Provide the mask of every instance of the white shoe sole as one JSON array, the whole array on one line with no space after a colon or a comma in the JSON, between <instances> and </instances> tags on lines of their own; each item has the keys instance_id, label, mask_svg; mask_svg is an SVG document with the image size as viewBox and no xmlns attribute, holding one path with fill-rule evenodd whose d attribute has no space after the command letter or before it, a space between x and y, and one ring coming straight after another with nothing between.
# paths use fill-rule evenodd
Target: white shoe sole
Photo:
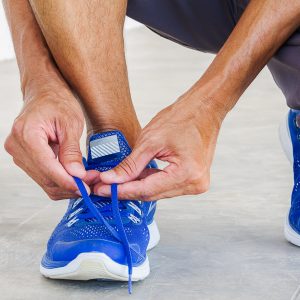
<instances>
[{"instance_id":1,"label":"white shoe sole","mask_svg":"<svg viewBox=\"0 0 300 300\"><path fill-rule=\"evenodd\" d=\"M154 248L159 243L160 239L160 235L158 227L154 219L153 222L150 224L148 226L150 237L150 239L147 247L147 251L148 251Z\"/></svg>"},{"instance_id":2,"label":"white shoe sole","mask_svg":"<svg viewBox=\"0 0 300 300\"><path fill-rule=\"evenodd\" d=\"M284 235L287 241L295 245L300 247L300 235L292 229L292 228L289 223L288 216L287 217L285 222L284 231Z\"/></svg>"},{"instance_id":3,"label":"white shoe sole","mask_svg":"<svg viewBox=\"0 0 300 300\"><path fill-rule=\"evenodd\" d=\"M128 281L128 267L117 263L103 253L88 252L79 254L77 257L65 266L51 269L45 268L40 264L40 271L43 276L54 279L79 280L85 280L100 279L107 280ZM141 265L137 267L133 267L132 277L132 281L137 281L142 280L148 276L150 272L150 268L148 258L146 258L145 262ZM156 222L154 221L148 226L150 234L150 239L147 249L148 251L157 245L160 239L159 231Z\"/></svg>"}]
</instances>

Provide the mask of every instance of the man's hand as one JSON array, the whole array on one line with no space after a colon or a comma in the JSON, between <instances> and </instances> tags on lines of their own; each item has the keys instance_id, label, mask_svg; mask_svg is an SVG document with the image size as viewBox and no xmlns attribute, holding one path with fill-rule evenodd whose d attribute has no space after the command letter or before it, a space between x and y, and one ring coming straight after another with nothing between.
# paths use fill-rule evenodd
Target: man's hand
<instances>
[{"instance_id":1,"label":"man's hand","mask_svg":"<svg viewBox=\"0 0 300 300\"><path fill-rule=\"evenodd\" d=\"M82 156L79 145L79 141L83 130L84 122L83 114L80 106L70 92L52 92L44 92L30 97L30 99L25 99L24 106L20 114L16 119L13 125L12 130L5 143L5 148L9 154L13 156L14 162L42 187L51 199L56 200L74 197L80 195L73 179L71 175L84 179L88 176L82 163Z\"/></svg>"},{"instance_id":2,"label":"man's hand","mask_svg":"<svg viewBox=\"0 0 300 300\"><path fill-rule=\"evenodd\" d=\"M72 175L79 177L85 181L88 185L92 183L94 172L86 172L82 163L82 158L79 146L79 141L84 125L84 117L80 106L55 64L39 27L35 19L28 1L12 1L4 0L3 2L11 32L19 68L22 90L24 98L24 105L20 115L16 118L12 130L5 143L5 149L13 156L14 162L30 176L44 189L51 199L56 200L80 196Z\"/></svg>"},{"instance_id":3,"label":"man's hand","mask_svg":"<svg viewBox=\"0 0 300 300\"><path fill-rule=\"evenodd\" d=\"M210 174L210 168L212 161L217 137L221 123L221 118L217 111L210 111L206 105L197 105L197 107L189 103L189 99L183 98L160 112L144 129L141 134L131 155L113 170L106 172L100 174L101 183L98 183L94 188L94 192L99 195L105 196L110 195L110 187L106 184L119 183L119 195L121 199L130 199L155 200L187 194L197 194L204 193L209 188ZM169 163L167 167L162 170L152 169L145 169L146 166L153 157Z\"/></svg>"}]
</instances>

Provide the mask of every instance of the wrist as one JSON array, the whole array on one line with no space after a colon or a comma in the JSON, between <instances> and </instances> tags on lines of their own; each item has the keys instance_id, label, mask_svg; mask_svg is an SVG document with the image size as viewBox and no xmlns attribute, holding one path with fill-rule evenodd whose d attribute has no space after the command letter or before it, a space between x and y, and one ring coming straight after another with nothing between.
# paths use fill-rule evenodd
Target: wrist
<instances>
[{"instance_id":1,"label":"wrist","mask_svg":"<svg viewBox=\"0 0 300 300\"><path fill-rule=\"evenodd\" d=\"M26 101L31 98L35 95L40 94L44 94L49 92L69 90L69 87L56 67L54 63L50 57L47 54L44 58L44 56L39 57L37 64L35 56L32 61L31 59L25 66L23 65L21 74L20 78L21 82L21 88L25 102Z\"/></svg>"},{"instance_id":2,"label":"wrist","mask_svg":"<svg viewBox=\"0 0 300 300\"><path fill-rule=\"evenodd\" d=\"M24 77L24 80L22 82L22 90L24 102L26 103L36 98L48 95L51 95L57 98L64 99L75 99L68 85L54 73L49 72L49 73L43 72L38 73L34 73L27 77Z\"/></svg>"},{"instance_id":3,"label":"wrist","mask_svg":"<svg viewBox=\"0 0 300 300\"><path fill-rule=\"evenodd\" d=\"M210 116L220 124L221 124L227 114L231 109L233 105L230 105L228 99L223 96L211 93L203 89L199 90L198 89L194 90L193 88L178 99L177 102L183 104L183 107L188 108L192 113L197 115L201 113L203 118L203 112Z\"/></svg>"},{"instance_id":4,"label":"wrist","mask_svg":"<svg viewBox=\"0 0 300 300\"><path fill-rule=\"evenodd\" d=\"M224 119L227 114L234 106L240 97L242 88L239 85L239 80L231 80L231 76L227 75L225 71L221 71L215 74L206 73L195 85L191 90L193 96L191 97L196 105L204 106L211 111L214 111L220 115Z\"/></svg>"},{"instance_id":5,"label":"wrist","mask_svg":"<svg viewBox=\"0 0 300 300\"><path fill-rule=\"evenodd\" d=\"M24 106L29 106L27 105L35 103L38 105L44 105L47 103L51 103L56 106L62 105L66 105L71 108L72 107L77 107L81 109L79 104L72 92L64 86L55 82L47 82L43 79L40 78L36 80L35 79L34 83L26 88L26 93L24 93L23 98ZM39 87L39 83L43 83L43 87Z\"/></svg>"}]
</instances>

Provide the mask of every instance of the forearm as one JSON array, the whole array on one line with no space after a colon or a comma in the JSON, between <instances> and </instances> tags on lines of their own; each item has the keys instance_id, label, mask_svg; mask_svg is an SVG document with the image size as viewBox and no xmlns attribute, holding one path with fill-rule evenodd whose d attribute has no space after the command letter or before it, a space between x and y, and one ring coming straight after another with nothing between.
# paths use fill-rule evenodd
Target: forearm
<instances>
[{"instance_id":1,"label":"forearm","mask_svg":"<svg viewBox=\"0 0 300 300\"><path fill-rule=\"evenodd\" d=\"M74 1L70 0L63 1L59 0L48 1L44 0L30 0L34 13L51 51L60 70L68 82L76 92L79 97L86 114L88 133L117 129L122 131L133 145L140 131L140 126L131 101L124 50L123 29L126 11L127 1L123 0L114 1L108 0L87 1L83 0Z\"/></svg>"},{"instance_id":2,"label":"forearm","mask_svg":"<svg viewBox=\"0 0 300 300\"><path fill-rule=\"evenodd\" d=\"M85 1L78 1L74 7L73 1L63 1L57 0L53 1L33 0L30 1L37 19L53 55L61 71L78 93L82 99L96 99L105 97L107 99L118 97L126 97L129 91L127 77L124 52L123 35L123 26L125 17L126 5L126 0L118 1L96 1L89 3ZM89 22L80 22L79 17L85 20L89 20ZM77 11L79 6L80 12Z\"/></svg>"},{"instance_id":3,"label":"forearm","mask_svg":"<svg viewBox=\"0 0 300 300\"><path fill-rule=\"evenodd\" d=\"M45 91L52 87L54 89L58 87L66 86L66 84L55 65L39 27L35 19L28 1L24 0L3 0L4 7L11 32L12 37L20 73L21 86L25 101L26 100L30 99L32 93L41 92Z\"/></svg>"},{"instance_id":4,"label":"forearm","mask_svg":"<svg viewBox=\"0 0 300 300\"><path fill-rule=\"evenodd\" d=\"M232 108L245 90L278 49L287 39L300 25L300 0L294 0L283 1L277 0L252 0L231 35L210 66L204 74L188 93L191 100L195 102L195 105L206 105L222 112L223 116ZM197 99L205 99L200 101Z\"/></svg>"},{"instance_id":5,"label":"forearm","mask_svg":"<svg viewBox=\"0 0 300 300\"><path fill-rule=\"evenodd\" d=\"M129 97L129 88L125 60L123 38L123 27L126 9L126 0L118 1L96 1L89 3L85 1L77 1L76 5L71 1L62 1L58 0L52 1L35 0L30 1L37 19L53 55L61 71L80 96L83 102L87 104L85 109L88 109L95 100L105 98L107 102L117 98L125 99ZM89 22L80 22L79 17L85 20L89 20ZM64 18L67 13L68 18ZM104 106L101 110L105 110Z\"/></svg>"}]
</instances>

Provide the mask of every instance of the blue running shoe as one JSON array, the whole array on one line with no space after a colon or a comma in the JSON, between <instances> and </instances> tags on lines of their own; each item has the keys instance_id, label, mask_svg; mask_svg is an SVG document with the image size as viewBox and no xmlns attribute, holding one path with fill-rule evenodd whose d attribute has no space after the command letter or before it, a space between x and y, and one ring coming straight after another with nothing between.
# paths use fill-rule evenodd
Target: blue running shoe
<instances>
[{"instance_id":1,"label":"blue running shoe","mask_svg":"<svg viewBox=\"0 0 300 300\"><path fill-rule=\"evenodd\" d=\"M50 278L59 279L84 280L99 279L125 281L137 281L146 278L150 271L146 250L153 248L158 243L160 238L158 229L154 219L156 207L156 202L125 201L117 201L117 184L112 185L112 197L108 198L92 195L88 195L81 180L75 177L76 183L83 196L76 199L70 199L67 211L49 239L46 252L41 261L40 270L43 275ZM130 154L131 150L123 134L117 130L93 135L89 140L88 158L85 164L87 170L106 171L118 165L124 158ZM150 162L148 168L157 167L155 162Z\"/></svg>"},{"instance_id":2,"label":"blue running shoe","mask_svg":"<svg viewBox=\"0 0 300 300\"><path fill-rule=\"evenodd\" d=\"M284 151L286 155L289 160L293 165L294 177L294 185L293 190L291 196L291 206L285 222L284 233L286 239L290 242L295 245L300 246L300 129L297 124L297 114L300 118L300 111L290 110L286 118L279 128L279 134L281 143Z\"/></svg>"}]
</instances>

